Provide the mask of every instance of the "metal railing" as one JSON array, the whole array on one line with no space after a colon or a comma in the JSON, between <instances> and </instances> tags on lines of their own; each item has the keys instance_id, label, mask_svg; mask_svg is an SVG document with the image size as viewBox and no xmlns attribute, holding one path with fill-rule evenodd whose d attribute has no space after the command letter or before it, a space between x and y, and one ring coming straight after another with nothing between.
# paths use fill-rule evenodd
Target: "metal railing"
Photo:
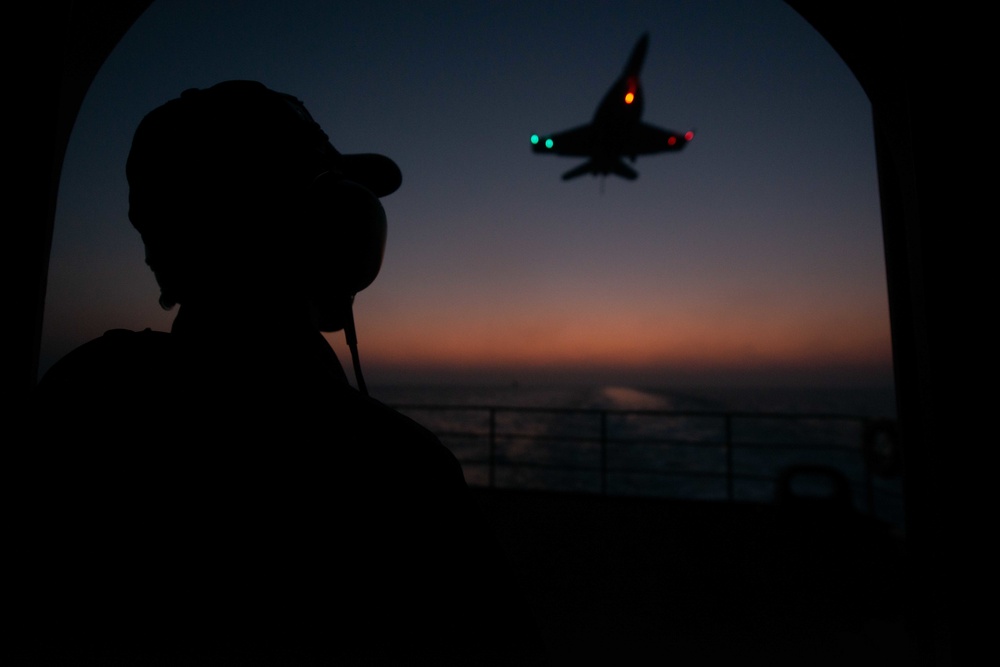
<instances>
[{"instance_id":1,"label":"metal railing","mask_svg":"<svg viewBox=\"0 0 1000 667\"><path fill-rule=\"evenodd\" d=\"M485 405L410 405L393 406L431 429L463 464L469 484L475 486L569 490L618 495L659 495L726 500L773 500L776 485L789 470L799 468L806 473L827 471L839 475L849 486L853 505L894 522L901 521L901 490L898 481L878 478L871 467L862 442L872 421L864 416L815 413L810 414L521 407ZM821 486L830 480L815 479L802 484L807 496L810 483Z\"/></svg>"}]
</instances>

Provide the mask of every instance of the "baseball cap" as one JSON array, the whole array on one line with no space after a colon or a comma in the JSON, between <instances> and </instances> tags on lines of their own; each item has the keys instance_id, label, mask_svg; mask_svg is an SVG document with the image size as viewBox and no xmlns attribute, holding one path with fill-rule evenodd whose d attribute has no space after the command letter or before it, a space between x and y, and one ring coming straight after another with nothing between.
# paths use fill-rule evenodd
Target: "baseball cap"
<instances>
[{"instance_id":1,"label":"baseball cap","mask_svg":"<svg viewBox=\"0 0 1000 667\"><path fill-rule=\"evenodd\" d=\"M256 80L224 81L204 89L192 88L147 114L136 130L126 167L133 207L143 204L147 192L163 193L164 187L173 193L206 191L209 187L221 190L238 182L248 190L307 182L325 173L359 184L378 197L388 196L399 188L402 180L400 169L392 159L377 153L340 153L300 100L292 95L272 90Z\"/></svg>"}]
</instances>

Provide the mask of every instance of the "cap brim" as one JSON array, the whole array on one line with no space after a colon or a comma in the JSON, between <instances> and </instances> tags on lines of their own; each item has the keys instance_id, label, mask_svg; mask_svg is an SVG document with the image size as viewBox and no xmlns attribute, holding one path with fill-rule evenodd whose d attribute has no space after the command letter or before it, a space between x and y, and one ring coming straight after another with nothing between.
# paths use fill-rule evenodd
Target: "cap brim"
<instances>
[{"instance_id":1,"label":"cap brim","mask_svg":"<svg viewBox=\"0 0 1000 667\"><path fill-rule=\"evenodd\" d=\"M379 154L367 153L363 154L340 154L338 159L340 171L345 179L355 182L365 187L378 197L383 197L393 193L400 187L402 179L401 171L394 161L387 157Z\"/></svg>"}]
</instances>

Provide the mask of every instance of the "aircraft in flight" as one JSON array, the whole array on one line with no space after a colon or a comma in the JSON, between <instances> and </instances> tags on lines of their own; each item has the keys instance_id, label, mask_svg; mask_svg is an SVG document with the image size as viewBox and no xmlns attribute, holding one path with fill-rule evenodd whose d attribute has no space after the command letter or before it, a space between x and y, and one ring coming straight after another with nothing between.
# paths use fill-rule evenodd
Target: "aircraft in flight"
<instances>
[{"instance_id":1,"label":"aircraft in flight","mask_svg":"<svg viewBox=\"0 0 1000 667\"><path fill-rule=\"evenodd\" d=\"M694 132L678 133L641 122L644 102L644 96L639 80L639 73L644 61L648 47L649 36L646 32L640 38L634 48L623 73L614 83L599 105L591 123L562 132L546 135L531 135L532 149L534 153L587 157L587 161L562 175L564 181L587 173L598 175L615 174L633 181L639 174L622 160L627 156L633 164L638 156L683 149L694 137Z\"/></svg>"}]
</instances>

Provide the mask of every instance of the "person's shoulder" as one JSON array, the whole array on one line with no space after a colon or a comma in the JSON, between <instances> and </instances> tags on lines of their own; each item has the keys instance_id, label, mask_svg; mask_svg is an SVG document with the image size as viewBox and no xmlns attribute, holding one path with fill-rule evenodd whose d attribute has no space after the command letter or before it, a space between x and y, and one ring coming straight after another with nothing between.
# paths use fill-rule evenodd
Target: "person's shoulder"
<instances>
[{"instance_id":1,"label":"person's shoulder","mask_svg":"<svg viewBox=\"0 0 1000 667\"><path fill-rule=\"evenodd\" d=\"M345 409L351 414L358 418L369 422L370 427L387 434L395 431L427 441L438 441L433 433L412 419L393 408L370 396L363 394L352 387L348 386L340 392L340 399Z\"/></svg>"},{"instance_id":2,"label":"person's shoulder","mask_svg":"<svg viewBox=\"0 0 1000 667\"><path fill-rule=\"evenodd\" d=\"M166 374L176 367L176 346L170 334L151 330L135 331L124 329L111 329L101 336L79 346L57 361L42 377L35 389L35 400L55 400L63 396L73 396L76 401L90 396L114 394L135 395L149 378Z\"/></svg>"},{"instance_id":3,"label":"person's shoulder","mask_svg":"<svg viewBox=\"0 0 1000 667\"><path fill-rule=\"evenodd\" d=\"M460 464L454 455L433 432L400 412L371 397L367 396L348 386L341 390L337 402L337 410L341 417L342 430L352 434L351 440L369 449L389 467L396 469L424 470L435 469L446 475L463 477Z\"/></svg>"}]
</instances>

